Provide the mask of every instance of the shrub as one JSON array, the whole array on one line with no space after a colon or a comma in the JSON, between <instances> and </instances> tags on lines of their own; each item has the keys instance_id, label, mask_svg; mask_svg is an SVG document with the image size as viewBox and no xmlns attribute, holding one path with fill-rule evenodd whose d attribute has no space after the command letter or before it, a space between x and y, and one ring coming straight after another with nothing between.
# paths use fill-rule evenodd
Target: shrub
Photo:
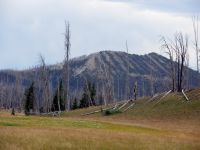
<instances>
[{"instance_id":1,"label":"shrub","mask_svg":"<svg viewBox=\"0 0 200 150\"><path fill-rule=\"evenodd\" d=\"M107 116L117 114L122 112L119 110L108 109L104 111L103 110L103 115Z\"/></svg>"}]
</instances>

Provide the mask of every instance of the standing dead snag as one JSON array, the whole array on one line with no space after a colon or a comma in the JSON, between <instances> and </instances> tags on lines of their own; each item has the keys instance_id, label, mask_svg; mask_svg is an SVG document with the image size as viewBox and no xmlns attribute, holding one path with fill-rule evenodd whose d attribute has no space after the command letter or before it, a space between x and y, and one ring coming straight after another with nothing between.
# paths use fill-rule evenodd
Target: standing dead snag
<instances>
[{"instance_id":1,"label":"standing dead snag","mask_svg":"<svg viewBox=\"0 0 200 150\"><path fill-rule=\"evenodd\" d=\"M173 47L168 43L167 42L164 36L163 38L162 36L161 40L163 43L162 48L165 49L166 54L169 56L170 62L170 70L171 86L172 86L171 89L173 93L175 90L176 82L175 84L176 79L175 66L175 62L174 64L175 59L174 56L175 58L174 53L175 53Z\"/></svg>"},{"instance_id":2,"label":"standing dead snag","mask_svg":"<svg viewBox=\"0 0 200 150\"><path fill-rule=\"evenodd\" d=\"M150 93L152 97L154 94L154 82L153 71L153 67L152 58L153 57L149 56L150 62L150 82L151 90Z\"/></svg>"},{"instance_id":3,"label":"standing dead snag","mask_svg":"<svg viewBox=\"0 0 200 150\"><path fill-rule=\"evenodd\" d=\"M137 94L138 90L137 92L138 88L137 90L138 86L137 88L137 82L136 80L134 87L134 100L138 99L137 98Z\"/></svg>"},{"instance_id":4,"label":"standing dead snag","mask_svg":"<svg viewBox=\"0 0 200 150\"><path fill-rule=\"evenodd\" d=\"M184 74L186 59L187 59L188 47L188 37L186 36L184 37L182 33L176 33L174 36L174 41L170 40L167 41L164 36L163 38L162 36L163 45L161 46L165 49L166 49L171 61L171 70L172 88L172 92L174 89L174 85L176 84L177 91L180 92L182 91L183 84L183 80L185 76ZM176 58L175 63L174 61L173 54L175 54ZM176 79L175 77L176 75Z\"/></svg>"},{"instance_id":5,"label":"standing dead snag","mask_svg":"<svg viewBox=\"0 0 200 150\"><path fill-rule=\"evenodd\" d=\"M64 77L63 81L64 81L65 92L64 92L66 96L66 101L67 109L70 110L70 105L69 90L69 61L70 49L71 45L70 41L71 35L70 30L70 26L69 22L67 22L69 23L65 22L65 35L64 33L65 39L64 43L65 51L64 63L63 68L63 79Z\"/></svg>"},{"instance_id":6,"label":"standing dead snag","mask_svg":"<svg viewBox=\"0 0 200 150\"><path fill-rule=\"evenodd\" d=\"M188 38L189 37L185 36L185 39L182 33L180 33L176 35L177 43L177 49L176 53L177 51L178 65L178 83L177 88L178 92L181 92L182 90L182 85L184 76L183 72L184 73L186 57L188 49Z\"/></svg>"},{"instance_id":7,"label":"standing dead snag","mask_svg":"<svg viewBox=\"0 0 200 150\"><path fill-rule=\"evenodd\" d=\"M127 58L128 56L127 60L128 64L127 62L127 71L126 84L126 99L130 99L131 98L130 95L130 77L129 79L130 70L129 57L128 58L129 54L128 43L126 40L126 46Z\"/></svg>"},{"instance_id":8,"label":"standing dead snag","mask_svg":"<svg viewBox=\"0 0 200 150\"><path fill-rule=\"evenodd\" d=\"M103 83L102 81L103 97L104 101L104 105L108 105L106 104L113 102L114 95L113 94L113 85L112 74L110 60L108 60L108 65L104 64L106 63L102 61L101 63L102 65L100 67L102 79ZM110 59L109 57L108 59Z\"/></svg>"},{"instance_id":9,"label":"standing dead snag","mask_svg":"<svg viewBox=\"0 0 200 150\"><path fill-rule=\"evenodd\" d=\"M38 56L40 57L41 69L41 77L43 96L44 101L43 106L45 112L50 112L51 110L50 111L51 107L51 102L50 89L49 80L49 76L48 69L47 69L44 57L42 55Z\"/></svg>"},{"instance_id":10,"label":"standing dead snag","mask_svg":"<svg viewBox=\"0 0 200 150\"><path fill-rule=\"evenodd\" d=\"M199 66L200 60L199 62L200 56L199 41L198 34L199 36L199 24L198 26L199 19L197 15L195 18L195 15L192 19L193 24L194 36L194 44L196 55L196 61L198 77L197 80L198 78L198 86L200 84L199 73Z\"/></svg>"},{"instance_id":11,"label":"standing dead snag","mask_svg":"<svg viewBox=\"0 0 200 150\"><path fill-rule=\"evenodd\" d=\"M107 77L108 86L107 84L108 96L107 97L108 101L112 103L114 100L113 85L112 73L111 68L110 60L109 59L108 68L108 72L107 70L108 76L107 75L108 79Z\"/></svg>"},{"instance_id":12,"label":"standing dead snag","mask_svg":"<svg viewBox=\"0 0 200 150\"><path fill-rule=\"evenodd\" d=\"M189 90L190 88L190 80L189 82L190 77L189 64L189 53L187 53L186 58L185 64L186 68L184 74L185 72L185 79L184 77L185 81L185 88Z\"/></svg>"}]
</instances>

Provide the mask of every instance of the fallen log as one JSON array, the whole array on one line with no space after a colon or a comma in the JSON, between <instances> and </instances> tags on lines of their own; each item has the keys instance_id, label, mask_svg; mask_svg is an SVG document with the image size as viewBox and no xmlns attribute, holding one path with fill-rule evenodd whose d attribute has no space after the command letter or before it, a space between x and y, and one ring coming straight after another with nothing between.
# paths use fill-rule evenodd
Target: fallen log
<instances>
[{"instance_id":1,"label":"fallen log","mask_svg":"<svg viewBox=\"0 0 200 150\"><path fill-rule=\"evenodd\" d=\"M185 93L183 89L182 88L182 93L187 101L189 101L189 99Z\"/></svg>"},{"instance_id":2,"label":"fallen log","mask_svg":"<svg viewBox=\"0 0 200 150\"><path fill-rule=\"evenodd\" d=\"M158 100L154 106L157 104L169 94L170 94L172 90L169 91L164 94L164 96L163 96Z\"/></svg>"},{"instance_id":3,"label":"fallen log","mask_svg":"<svg viewBox=\"0 0 200 150\"><path fill-rule=\"evenodd\" d=\"M133 103L122 112L125 112L131 108L136 104L134 103Z\"/></svg>"},{"instance_id":4,"label":"fallen log","mask_svg":"<svg viewBox=\"0 0 200 150\"><path fill-rule=\"evenodd\" d=\"M126 106L130 101L129 99L128 101L118 108L118 110L119 110Z\"/></svg>"},{"instance_id":5,"label":"fallen log","mask_svg":"<svg viewBox=\"0 0 200 150\"><path fill-rule=\"evenodd\" d=\"M97 110L95 111L82 114L80 115L83 116L89 115L93 114L98 113L102 111L105 111L109 109L113 109L114 107L113 106L108 108Z\"/></svg>"},{"instance_id":6,"label":"fallen log","mask_svg":"<svg viewBox=\"0 0 200 150\"><path fill-rule=\"evenodd\" d=\"M46 115L50 115L54 116L61 115L59 114L63 111L55 111L53 112L44 113L40 113L38 114L42 116Z\"/></svg>"},{"instance_id":7,"label":"fallen log","mask_svg":"<svg viewBox=\"0 0 200 150\"><path fill-rule=\"evenodd\" d=\"M144 103L144 105L152 101L159 96L165 93L166 92L162 92L164 93L156 94L151 98Z\"/></svg>"},{"instance_id":8,"label":"fallen log","mask_svg":"<svg viewBox=\"0 0 200 150\"><path fill-rule=\"evenodd\" d=\"M117 109L117 108L119 105L120 104L116 104L113 109L113 110Z\"/></svg>"}]
</instances>

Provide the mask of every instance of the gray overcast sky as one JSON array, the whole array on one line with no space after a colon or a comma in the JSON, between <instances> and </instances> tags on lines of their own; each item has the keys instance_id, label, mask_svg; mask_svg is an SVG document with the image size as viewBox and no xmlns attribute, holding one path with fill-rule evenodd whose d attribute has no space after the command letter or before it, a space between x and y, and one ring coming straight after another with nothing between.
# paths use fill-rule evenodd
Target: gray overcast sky
<instances>
[{"instance_id":1,"label":"gray overcast sky","mask_svg":"<svg viewBox=\"0 0 200 150\"><path fill-rule=\"evenodd\" d=\"M129 45L130 53L143 54L151 52L156 52L162 54L159 41L161 35L169 36L170 37L177 31L182 31L190 36L190 43L192 43L193 35L191 16L200 12L200 0L170 0L166 1L162 0L0 0L0 69L4 69L8 68L15 69L24 69L38 64L38 56L40 53L45 56L46 62L49 64L54 64L63 60L64 48L64 21L66 20L70 21L72 37L71 41L72 45L71 50L71 57L74 57L88 54L102 50L110 50L125 51L125 42L127 39ZM190 49L190 66L195 67L194 50Z\"/></svg>"}]
</instances>

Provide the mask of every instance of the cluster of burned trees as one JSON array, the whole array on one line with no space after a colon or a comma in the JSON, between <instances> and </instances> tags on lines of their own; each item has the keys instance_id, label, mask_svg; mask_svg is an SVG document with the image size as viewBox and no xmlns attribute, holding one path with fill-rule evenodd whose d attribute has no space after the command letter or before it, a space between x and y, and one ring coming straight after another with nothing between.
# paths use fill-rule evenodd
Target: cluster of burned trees
<instances>
[{"instance_id":1,"label":"cluster of burned trees","mask_svg":"<svg viewBox=\"0 0 200 150\"><path fill-rule=\"evenodd\" d=\"M68 111L70 108L69 87L69 56L71 43L70 42L70 24L65 22L65 33L64 35L65 39L64 43L65 51L65 55L63 65L62 75L62 79L58 79L58 87L56 88L54 96L53 95L53 89L50 77L50 71L45 62L44 56L40 55L40 61L39 72L35 71L35 81L35 90L36 92L32 94L34 95L35 93L35 98L30 100L30 98L25 92L25 105L24 109L25 109L25 114L27 114L26 111L32 110L35 113L39 112L42 113L48 113L52 111L64 111L67 107ZM34 107L26 107L29 102L29 101L33 102L33 106L36 106ZM33 87L32 83L30 87Z\"/></svg>"},{"instance_id":2,"label":"cluster of burned trees","mask_svg":"<svg viewBox=\"0 0 200 150\"><path fill-rule=\"evenodd\" d=\"M170 73L171 85L171 89L173 92L176 91L181 92L181 91L183 87L183 82L185 77L185 71L187 63L188 58L188 37L183 35L182 33L176 33L174 36L174 40L168 39L167 39L164 37L162 37L162 41L163 43L162 47L164 48L166 52L169 56L170 60Z\"/></svg>"},{"instance_id":3,"label":"cluster of burned trees","mask_svg":"<svg viewBox=\"0 0 200 150\"><path fill-rule=\"evenodd\" d=\"M189 61L188 44L188 37L186 34L184 37L183 33L179 32L181 33L177 33L174 35L174 39L168 39L164 37L161 38L163 45L162 43L162 47L168 55L170 60L170 71L171 89L173 92L176 91L181 92L184 87L184 80L185 82L185 88L189 88L189 68L188 70L189 65ZM200 51L198 41L199 43L198 34L199 36L198 25L198 21L199 23L198 17L193 17L192 19L193 23L194 37L194 43L193 41L195 51L196 53L196 59L197 73L197 77L198 81L196 82L200 82L199 75L199 67Z\"/></svg>"},{"instance_id":4,"label":"cluster of burned trees","mask_svg":"<svg viewBox=\"0 0 200 150\"><path fill-rule=\"evenodd\" d=\"M22 86L21 86L23 83L21 76L22 75L18 72L6 71L4 75L1 76L0 81L0 108L4 109L8 109L13 108L13 107L18 108L19 112L23 107L23 102L22 96L23 98L25 88ZM14 82L13 84L11 81L12 79Z\"/></svg>"}]
</instances>

